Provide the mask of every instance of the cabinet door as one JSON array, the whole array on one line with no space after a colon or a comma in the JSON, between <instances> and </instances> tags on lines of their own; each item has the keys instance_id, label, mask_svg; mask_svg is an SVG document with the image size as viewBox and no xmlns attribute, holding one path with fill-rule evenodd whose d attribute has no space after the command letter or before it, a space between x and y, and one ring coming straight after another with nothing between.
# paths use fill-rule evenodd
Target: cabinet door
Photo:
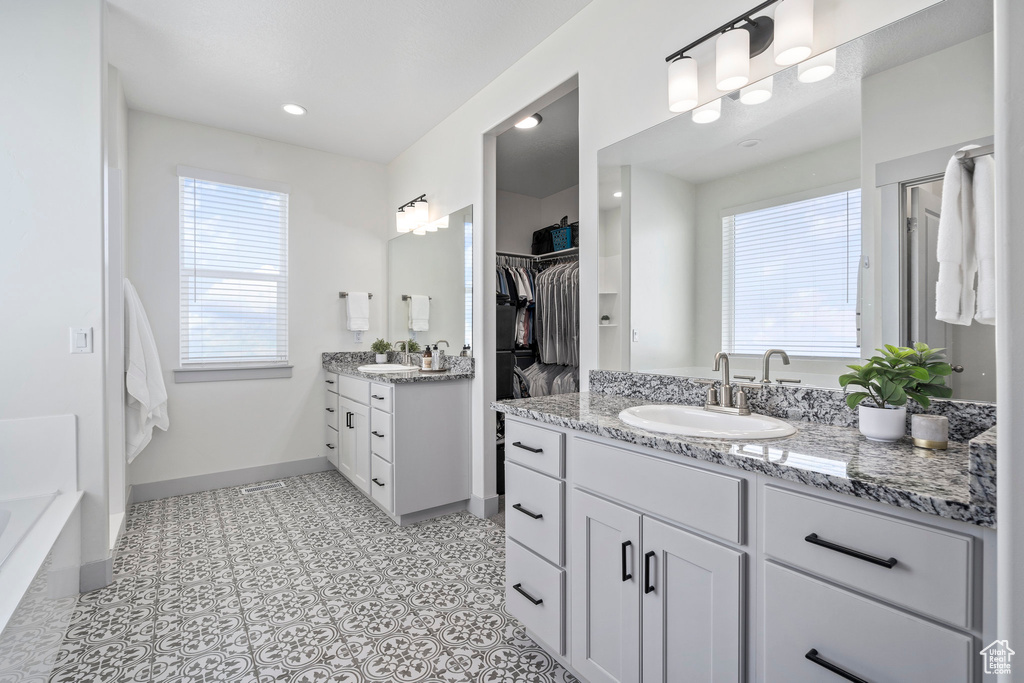
<instances>
[{"instance_id":1,"label":"cabinet door","mask_svg":"<svg viewBox=\"0 0 1024 683\"><path fill-rule=\"evenodd\" d=\"M592 683L634 683L640 679L640 583L642 579L640 548L640 514L574 489L572 493L572 627L571 660L574 667Z\"/></svg>"},{"instance_id":2,"label":"cabinet door","mask_svg":"<svg viewBox=\"0 0 1024 683\"><path fill-rule=\"evenodd\" d=\"M351 422L352 426L351 431L353 435L353 467L352 482L365 493L370 494L371 445L370 440L370 409L366 406L353 404L351 409L352 415Z\"/></svg>"},{"instance_id":3,"label":"cabinet door","mask_svg":"<svg viewBox=\"0 0 1024 683\"><path fill-rule=\"evenodd\" d=\"M642 654L644 683L722 683L740 681L743 664L742 611L742 581L744 570L744 554L644 516L642 525L643 545L639 574L642 587L643 633Z\"/></svg>"},{"instance_id":4,"label":"cabinet door","mask_svg":"<svg viewBox=\"0 0 1024 683\"><path fill-rule=\"evenodd\" d=\"M355 427L353 421L354 414L353 409L358 409L359 405L346 397L339 397L338 401L339 409L339 445L337 459L337 469L350 480L354 482L356 441Z\"/></svg>"}]
</instances>

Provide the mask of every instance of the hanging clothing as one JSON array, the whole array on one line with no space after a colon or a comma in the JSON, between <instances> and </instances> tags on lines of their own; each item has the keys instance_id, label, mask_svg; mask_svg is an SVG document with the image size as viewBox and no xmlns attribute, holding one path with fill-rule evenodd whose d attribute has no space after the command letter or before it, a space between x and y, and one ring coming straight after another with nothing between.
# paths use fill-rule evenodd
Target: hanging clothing
<instances>
[{"instance_id":1,"label":"hanging clothing","mask_svg":"<svg viewBox=\"0 0 1024 683\"><path fill-rule=\"evenodd\" d=\"M536 309L535 334L538 344L541 362L550 364L579 366L579 264L577 260L566 263L556 263L536 276Z\"/></svg>"}]
</instances>

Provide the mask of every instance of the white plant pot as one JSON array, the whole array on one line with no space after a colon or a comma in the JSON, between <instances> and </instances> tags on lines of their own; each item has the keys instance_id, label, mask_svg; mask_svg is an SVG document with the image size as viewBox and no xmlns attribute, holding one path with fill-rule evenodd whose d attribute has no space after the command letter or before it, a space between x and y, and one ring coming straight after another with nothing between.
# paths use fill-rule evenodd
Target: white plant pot
<instances>
[{"instance_id":1,"label":"white plant pot","mask_svg":"<svg viewBox=\"0 0 1024 683\"><path fill-rule=\"evenodd\" d=\"M906 432L906 407L890 408L882 408L872 407L861 404L858 408L859 422L859 430L869 440L885 442L893 442L902 438Z\"/></svg>"},{"instance_id":2,"label":"white plant pot","mask_svg":"<svg viewBox=\"0 0 1024 683\"><path fill-rule=\"evenodd\" d=\"M388 357L386 353L377 353L376 356L376 363L380 364L387 363Z\"/></svg>"}]
</instances>

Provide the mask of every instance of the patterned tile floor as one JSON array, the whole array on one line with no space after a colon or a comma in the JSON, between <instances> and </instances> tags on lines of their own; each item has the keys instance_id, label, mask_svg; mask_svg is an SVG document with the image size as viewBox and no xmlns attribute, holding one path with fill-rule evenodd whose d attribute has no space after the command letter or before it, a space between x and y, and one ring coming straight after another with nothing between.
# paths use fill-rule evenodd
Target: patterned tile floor
<instances>
[{"instance_id":1,"label":"patterned tile floor","mask_svg":"<svg viewBox=\"0 0 1024 683\"><path fill-rule=\"evenodd\" d=\"M116 555L114 584L80 597L50 681L58 683L109 683L125 681L351 683L364 681L540 683L577 680L534 643L504 607L504 531L490 522L462 512L407 527L397 527L342 476L332 472L287 479L285 488L246 495L237 487L133 505Z\"/></svg>"}]
</instances>

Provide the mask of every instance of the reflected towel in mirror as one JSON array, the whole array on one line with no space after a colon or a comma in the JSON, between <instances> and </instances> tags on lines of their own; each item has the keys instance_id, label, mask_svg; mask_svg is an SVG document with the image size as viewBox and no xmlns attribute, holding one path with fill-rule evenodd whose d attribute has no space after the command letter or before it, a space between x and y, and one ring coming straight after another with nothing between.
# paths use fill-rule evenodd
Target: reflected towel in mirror
<instances>
[{"instance_id":1,"label":"reflected towel in mirror","mask_svg":"<svg viewBox=\"0 0 1024 683\"><path fill-rule=\"evenodd\" d=\"M429 331L429 326L430 300L427 295L414 295L409 296L409 329L413 331Z\"/></svg>"}]
</instances>

